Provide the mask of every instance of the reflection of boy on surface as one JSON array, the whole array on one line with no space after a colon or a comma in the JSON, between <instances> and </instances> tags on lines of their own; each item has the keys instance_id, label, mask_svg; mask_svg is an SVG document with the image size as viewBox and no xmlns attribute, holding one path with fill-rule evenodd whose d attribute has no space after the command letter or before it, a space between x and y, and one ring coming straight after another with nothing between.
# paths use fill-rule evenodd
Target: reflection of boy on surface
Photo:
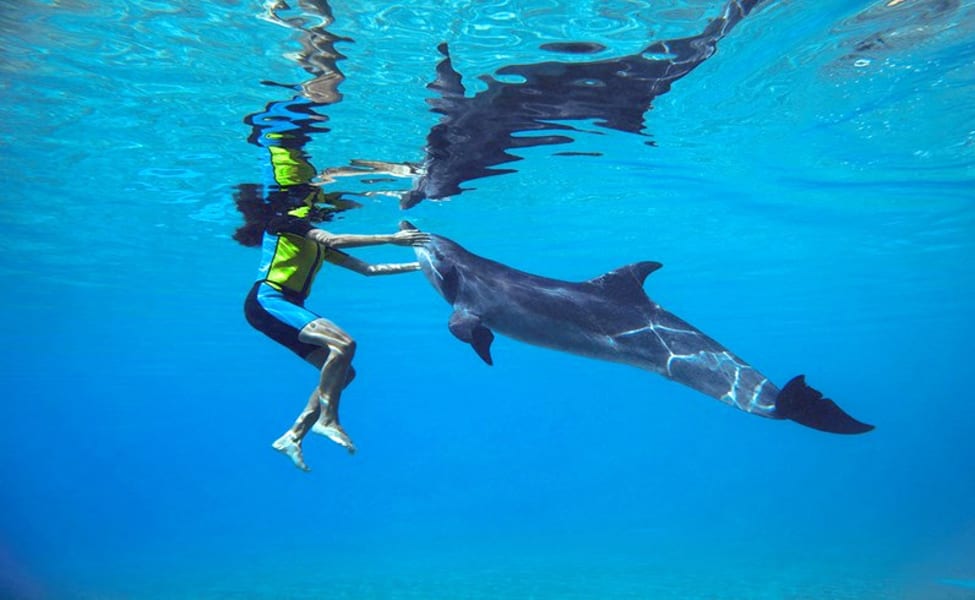
<instances>
[{"instance_id":1,"label":"reflection of boy on surface","mask_svg":"<svg viewBox=\"0 0 975 600\"><path fill-rule=\"evenodd\" d=\"M344 253L342 248L387 244L406 246L423 244L428 238L427 234L416 231L401 231L391 234L368 235L334 234L313 226L315 208L310 203L317 193L313 191L301 206L270 217L264 229L262 243L263 248L259 276L246 299L244 307L246 318L253 327L294 352L320 370L320 379L307 404L291 428L272 444L275 449L287 455L299 469L309 470L303 459L301 442L310 429L355 452L355 446L340 424L338 411L341 392L354 376L351 363L355 350L355 341L340 326L303 307L320 267L326 262L366 275L396 274L419 270L419 263L370 264Z\"/></svg>"},{"instance_id":2,"label":"reflection of boy on surface","mask_svg":"<svg viewBox=\"0 0 975 600\"><path fill-rule=\"evenodd\" d=\"M235 201L245 221L233 237L245 246L263 246L259 275L244 304L245 316L250 324L321 370L318 384L294 425L272 444L275 449L287 455L301 469L308 471L302 455L301 442L309 430L325 435L354 453L354 444L339 423L339 395L355 375L351 365L356 342L337 325L303 307L322 263L329 262L366 275L393 274L419 270L418 262L372 265L342 253L341 248L383 244L407 245L424 243L427 234L352 235L332 234L313 225L357 204L341 199L341 194L327 194L311 182L317 175L303 148L314 134L327 132L326 117L315 110L342 100L337 86L345 79L336 62L343 57L334 47L335 42L344 40L326 31L333 20L329 4L324 0L298 0L298 14L286 15L292 8L285 2L275 0L265 4L267 20L299 30L302 47L296 61L315 78L298 86L282 85L296 93L291 99L269 103L263 111L247 116L244 121L254 128L248 141L267 150L269 157L263 185L245 184L238 186ZM308 14L317 17L320 24L306 28Z\"/></svg>"}]
</instances>

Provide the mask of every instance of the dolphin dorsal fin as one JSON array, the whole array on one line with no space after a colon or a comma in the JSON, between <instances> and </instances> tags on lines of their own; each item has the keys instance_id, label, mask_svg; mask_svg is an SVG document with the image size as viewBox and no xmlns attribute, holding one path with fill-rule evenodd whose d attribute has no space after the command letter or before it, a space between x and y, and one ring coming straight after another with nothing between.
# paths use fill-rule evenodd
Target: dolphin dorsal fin
<instances>
[{"instance_id":1,"label":"dolphin dorsal fin","mask_svg":"<svg viewBox=\"0 0 975 600\"><path fill-rule=\"evenodd\" d=\"M461 76L453 67L448 45L442 42L437 48L443 58L437 66L436 71L437 77L434 81L427 85L427 88L439 92L442 98L464 98L466 91Z\"/></svg>"},{"instance_id":2,"label":"dolphin dorsal fin","mask_svg":"<svg viewBox=\"0 0 975 600\"><path fill-rule=\"evenodd\" d=\"M661 263L653 261L643 261L623 266L586 282L599 288L606 294L618 299L647 299L646 293L643 289L644 281L650 274L663 266Z\"/></svg>"}]
</instances>

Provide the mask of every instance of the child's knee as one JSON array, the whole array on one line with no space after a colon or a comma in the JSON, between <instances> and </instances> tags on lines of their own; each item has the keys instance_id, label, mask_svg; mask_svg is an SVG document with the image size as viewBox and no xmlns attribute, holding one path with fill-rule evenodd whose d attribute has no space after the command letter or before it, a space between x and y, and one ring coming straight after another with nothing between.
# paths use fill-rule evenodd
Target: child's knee
<instances>
[{"instance_id":1,"label":"child's knee","mask_svg":"<svg viewBox=\"0 0 975 600\"><path fill-rule=\"evenodd\" d=\"M356 351L356 342L350 338L349 339L336 341L330 345L331 350L337 354L337 356L345 360L351 361Z\"/></svg>"}]
</instances>

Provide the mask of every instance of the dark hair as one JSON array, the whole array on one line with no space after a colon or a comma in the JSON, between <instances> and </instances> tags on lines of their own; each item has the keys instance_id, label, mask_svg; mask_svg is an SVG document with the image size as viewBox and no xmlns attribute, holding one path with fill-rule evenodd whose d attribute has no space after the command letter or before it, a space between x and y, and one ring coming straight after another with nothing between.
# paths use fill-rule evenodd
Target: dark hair
<instances>
[{"instance_id":1,"label":"dark hair","mask_svg":"<svg viewBox=\"0 0 975 600\"><path fill-rule=\"evenodd\" d=\"M306 206L305 200L309 194L317 191L314 186L303 184L275 190L268 192L265 187L259 184L248 183L236 185L233 196L236 207L243 217L245 223L238 227L232 237L241 244L248 247L260 246L264 231L271 218L282 215L296 208ZM335 214L360 205L354 202L342 199L342 192L319 193L317 199L320 201L313 205L307 217L314 224L333 220Z\"/></svg>"},{"instance_id":2,"label":"dark hair","mask_svg":"<svg viewBox=\"0 0 975 600\"><path fill-rule=\"evenodd\" d=\"M233 197L236 208L244 218L244 224L237 228L232 238L245 246L251 247L260 245L263 232L267 222L273 215L273 211L269 203L265 201L262 191L264 186L257 184L241 184L235 187Z\"/></svg>"}]
</instances>

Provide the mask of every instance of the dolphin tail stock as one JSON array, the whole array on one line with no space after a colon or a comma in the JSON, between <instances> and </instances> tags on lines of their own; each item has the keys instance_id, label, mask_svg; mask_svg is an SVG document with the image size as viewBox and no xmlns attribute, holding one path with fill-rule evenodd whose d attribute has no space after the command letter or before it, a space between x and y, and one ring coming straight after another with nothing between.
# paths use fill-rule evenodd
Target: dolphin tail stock
<instances>
[{"instance_id":1,"label":"dolphin tail stock","mask_svg":"<svg viewBox=\"0 0 975 600\"><path fill-rule=\"evenodd\" d=\"M777 416L794 421L802 425L822 431L840 434L861 434L873 430L874 426L856 420L840 408L833 400L824 397L822 393L806 384L804 375L798 375L789 381L779 393L775 402Z\"/></svg>"}]
</instances>

